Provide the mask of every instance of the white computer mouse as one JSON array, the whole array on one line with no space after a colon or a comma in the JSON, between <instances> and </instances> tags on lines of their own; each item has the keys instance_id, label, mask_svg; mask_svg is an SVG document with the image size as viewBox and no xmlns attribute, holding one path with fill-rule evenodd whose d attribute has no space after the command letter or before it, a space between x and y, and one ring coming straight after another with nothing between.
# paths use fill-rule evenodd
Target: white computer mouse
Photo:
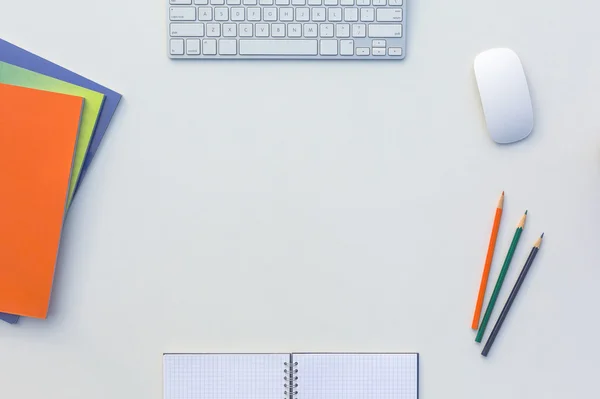
<instances>
[{"instance_id":1,"label":"white computer mouse","mask_svg":"<svg viewBox=\"0 0 600 399\"><path fill-rule=\"evenodd\" d=\"M515 52L506 48L498 48L485 51L475 58L474 66L475 74L486 123L490 136L495 142L504 144L516 142L529 136L533 129L533 109L528 85L521 61Z\"/></svg>"}]
</instances>

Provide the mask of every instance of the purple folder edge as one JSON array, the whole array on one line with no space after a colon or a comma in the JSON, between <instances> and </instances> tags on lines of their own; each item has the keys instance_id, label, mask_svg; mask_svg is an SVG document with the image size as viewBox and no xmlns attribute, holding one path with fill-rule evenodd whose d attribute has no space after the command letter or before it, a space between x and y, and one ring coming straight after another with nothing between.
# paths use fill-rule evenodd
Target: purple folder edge
<instances>
[{"instance_id":1,"label":"purple folder edge","mask_svg":"<svg viewBox=\"0 0 600 399\"><path fill-rule=\"evenodd\" d=\"M91 162L97 151L121 100L122 95L97 83L90 80L4 40L0 39L0 61L5 62L38 73L105 94L105 99L85 157L79 179L76 185L74 194L75 196ZM19 316L0 312L0 319L11 324L15 324L19 321Z\"/></svg>"}]
</instances>

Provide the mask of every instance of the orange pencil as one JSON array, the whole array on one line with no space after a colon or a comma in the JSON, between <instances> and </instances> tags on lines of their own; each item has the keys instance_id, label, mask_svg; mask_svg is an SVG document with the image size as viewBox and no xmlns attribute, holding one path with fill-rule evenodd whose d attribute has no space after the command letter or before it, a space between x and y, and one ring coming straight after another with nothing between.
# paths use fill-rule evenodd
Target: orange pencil
<instances>
[{"instance_id":1,"label":"orange pencil","mask_svg":"<svg viewBox=\"0 0 600 399\"><path fill-rule=\"evenodd\" d=\"M503 191L498 202L494 221L487 254L481 281L476 305L472 323L472 329L477 330L479 326L479 322L489 274L494 253L495 246L503 209L504 195Z\"/></svg>"}]
</instances>

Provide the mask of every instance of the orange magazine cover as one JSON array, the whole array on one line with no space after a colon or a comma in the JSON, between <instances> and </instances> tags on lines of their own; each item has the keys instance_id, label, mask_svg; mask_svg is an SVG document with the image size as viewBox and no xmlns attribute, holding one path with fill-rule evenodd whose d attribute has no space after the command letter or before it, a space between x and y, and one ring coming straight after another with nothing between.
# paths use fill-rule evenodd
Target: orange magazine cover
<instances>
[{"instance_id":1,"label":"orange magazine cover","mask_svg":"<svg viewBox=\"0 0 600 399\"><path fill-rule=\"evenodd\" d=\"M67 200L70 178L84 100L78 97L8 85L0 84L0 311L28 317L46 318Z\"/></svg>"}]
</instances>

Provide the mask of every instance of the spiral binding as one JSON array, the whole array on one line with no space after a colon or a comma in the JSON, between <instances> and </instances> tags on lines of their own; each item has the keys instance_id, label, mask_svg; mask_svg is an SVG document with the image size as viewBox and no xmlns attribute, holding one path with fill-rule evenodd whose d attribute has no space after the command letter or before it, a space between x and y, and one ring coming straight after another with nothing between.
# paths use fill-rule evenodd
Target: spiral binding
<instances>
[{"instance_id":1,"label":"spiral binding","mask_svg":"<svg viewBox=\"0 0 600 399\"><path fill-rule=\"evenodd\" d=\"M295 399L298 392L297 390L298 386L297 379L298 381L298 375L297 377L298 369L296 368L299 362L293 362L290 356L290 362L284 362L285 369L284 370L285 375L284 379L285 381L284 385L285 391L284 390L285 399Z\"/></svg>"}]
</instances>

